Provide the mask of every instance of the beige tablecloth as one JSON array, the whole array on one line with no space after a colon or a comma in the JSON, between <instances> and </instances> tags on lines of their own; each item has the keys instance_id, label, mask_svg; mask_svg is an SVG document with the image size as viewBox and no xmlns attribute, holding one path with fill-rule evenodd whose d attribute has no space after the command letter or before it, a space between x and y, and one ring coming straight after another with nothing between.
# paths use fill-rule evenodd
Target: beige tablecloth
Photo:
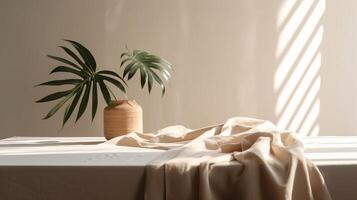
<instances>
[{"instance_id":1,"label":"beige tablecloth","mask_svg":"<svg viewBox=\"0 0 357 200\"><path fill-rule=\"evenodd\" d=\"M270 122L262 120L247 118L230 118L226 123L196 130L191 130L181 126L174 126L163 129L154 134L133 133L112 139L108 143L124 146L131 146L161 149L169 149L160 158L153 161L146 168L145 199L150 200L187 200L200 199L204 200L217 199L268 200L322 200L331 199L322 176L315 165L304 156L302 143L294 133L280 131Z\"/></svg>"}]
</instances>

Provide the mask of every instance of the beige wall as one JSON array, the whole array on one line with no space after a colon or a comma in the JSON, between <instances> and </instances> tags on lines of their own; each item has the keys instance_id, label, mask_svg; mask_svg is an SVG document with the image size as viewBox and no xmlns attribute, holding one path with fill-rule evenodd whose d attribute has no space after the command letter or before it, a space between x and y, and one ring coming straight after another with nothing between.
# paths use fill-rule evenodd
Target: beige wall
<instances>
[{"instance_id":1,"label":"beige wall","mask_svg":"<svg viewBox=\"0 0 357 200\"><path fill-rule=\"evenodd\" d=\"M281 28L277 23L284 13L281 9L289 10L289 5L284 5L282 1L234 0L201 0L197 1L183 0L178 1L156 0L147 1L141 0L65 0L61 1L49 0L0 0L0 92L1 96L0 113L0 138L18 135L35 136L102 136L102 115L101 111L92 124L89 119L89 113L74 126L72 120L63 130L61 127L62 113L47 121L40 120L53 104L34 104L35 100L50 92L50 88L34 88L33 85L47 80L50 69L55 63L45 58L44 54L62 54L56 46L63 45L60 38L68 38L82 42L94 52L98 62L117 70L120 62L119 56L126 44L131 48L139 48L149 50L163 56L174 64L173 78L168 87L166 96L161 98L158 90L149 96L146 91L141 91L137 82L131 82L129 95L140 103L144 110L144 131L152 131L167 125L182 124L193 128L221 122L231 116L248 116L267 119L276 122L281 118L275 111L279 90L274 89L276 71L282 59L276 56L277 46L282 30L302 1L292 4L291 9L283 20ZM357 70L355 53L357 32L355 8L357 3L352 0L344 1L327 1L322 17L318 21L318 26L323 25L323 38L318 50L321 54L321 65L316 77L321 77L321 86L316 97L320 102L318 117L311 122L320 127L320 135L349 134L357 133L354 123L357 119L356 95L357 87L355 76ZM320 2L316 0L291 38L297 38L313 9ZM306 51L305 45L301 52Z\"/></svg>"}]
</instances>

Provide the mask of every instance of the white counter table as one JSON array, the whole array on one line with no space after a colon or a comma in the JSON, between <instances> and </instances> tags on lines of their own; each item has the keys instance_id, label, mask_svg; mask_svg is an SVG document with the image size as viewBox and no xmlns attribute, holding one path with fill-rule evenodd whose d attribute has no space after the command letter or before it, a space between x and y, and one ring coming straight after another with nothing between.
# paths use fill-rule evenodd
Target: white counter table
<instances>
[{"instance_id":1,"label":"white counter table","mask_svg":"<svg viewBox=\"0 0 357 200\"><path fill-rule=\"evenodd\" d=\"M14 137L0 140L0 200L25 200L29 199L40 200L68 200L77 199L120 200L143 199L144 183L144 166L164 152L160 150L120 147L106 144L102 144L106 139L99 137ZM303 139L306 150L306 155L318 165L325 178L333 199L342 200L356 199L357 195L357 144L357 137L317 137Z\"/></svg>"}]
</instances>

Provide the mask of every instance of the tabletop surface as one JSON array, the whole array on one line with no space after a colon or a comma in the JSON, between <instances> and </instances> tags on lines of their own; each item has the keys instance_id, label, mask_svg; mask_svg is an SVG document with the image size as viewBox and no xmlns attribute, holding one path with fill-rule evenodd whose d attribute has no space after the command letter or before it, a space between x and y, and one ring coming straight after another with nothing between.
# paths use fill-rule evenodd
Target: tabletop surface
<instances>
[{"instance_id":1,"label":"tabletop surface","mask_svg":"<svg viewBox=\"0 0 357 200\"><path fill-rule=\"evenodd\" d=\"M145 165L163 152L164 151L158 150L117 146L104 143L106 141L104 137L12 137L6 139L0 140L0 165L12 165L21 166L25 165L36 166L40 165L51 166L102 166L143 166Z\"/></svg>"},{"instance_id":2,"label":"tabletop surface","mask_svg":"<svg viewBox=\"0 0 357 200\"><path fill-rule=\"evenodd\" d=\"M118 146L106 143L104 137L12 137L6 139L0 140L0 166L144 166L162 154L164 150L158 150L150 149ZM302 138L305 148L305 155L312 160L318 165L357 165L357 137L346 137L340 136L336 137L318 136L320 137Z\"/></svg>"}]
</instances>

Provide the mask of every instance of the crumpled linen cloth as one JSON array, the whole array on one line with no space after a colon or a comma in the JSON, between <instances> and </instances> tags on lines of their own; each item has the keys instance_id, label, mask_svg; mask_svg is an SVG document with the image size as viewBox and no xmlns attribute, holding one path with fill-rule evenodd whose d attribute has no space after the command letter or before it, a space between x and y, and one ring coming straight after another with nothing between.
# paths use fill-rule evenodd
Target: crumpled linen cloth
<instances>
[{"instance_id":1,"label":"crumpled linen cloth","mask_svg":"<svg viewBox=\"0 0 357 200\"><path fill-rule=\"evenodd\" d=\"M173 126L160 130L155 134L132 133L112 139L107 142L118 145L169 150L159 158L150 163L145 170L146 177L145 182L145 200L225 200L233 199L242 200L331 200L330 196L322 176L316 166L309 160L304 157L303 145L295 133L281 131L271 123L263 120L248 118L230 118L226 123L195 130L191 130L181 126Z\"/></svg>"}]
</instances>

